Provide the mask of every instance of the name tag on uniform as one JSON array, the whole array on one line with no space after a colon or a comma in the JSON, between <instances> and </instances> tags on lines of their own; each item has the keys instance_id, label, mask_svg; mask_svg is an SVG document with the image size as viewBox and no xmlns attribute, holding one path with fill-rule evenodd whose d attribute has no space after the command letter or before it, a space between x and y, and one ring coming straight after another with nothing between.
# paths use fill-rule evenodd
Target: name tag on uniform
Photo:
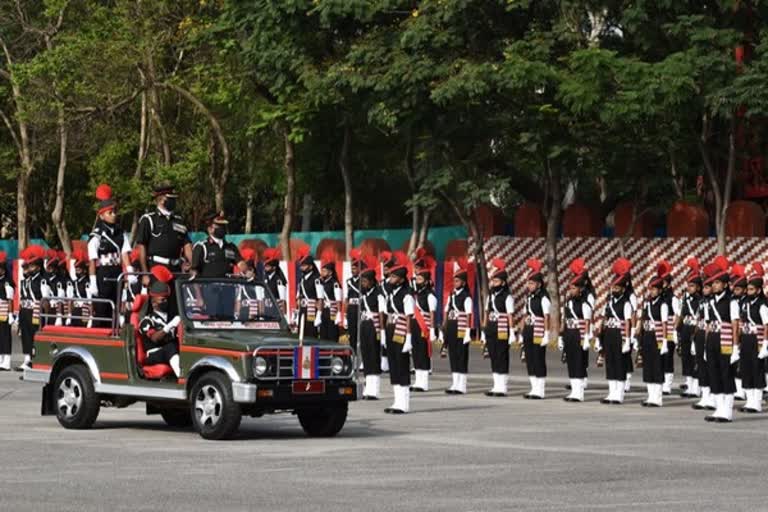
<instances>
[{"instance_id":1,"label":"name tag on uniform","mask_svg":"<svg viewBox=\"0 0 768 512\"><path fill-rule=\"evenodd\" d=\"M187 231L187 227L184 225L176 223L173 223L172 226L174 231L185 234Z\"/></svg>"},{"instance_id":2,"label":"name tag on uniform","mask_svg":"<svg viewBox=\"0 0 768 512\"><path fill-rule=\"evenodd\" d=\"M225 258L230 260L234 260L235 259L235 255L234 251L230 249L226 249L225 252Z\"/></svg>"}]
</instances>

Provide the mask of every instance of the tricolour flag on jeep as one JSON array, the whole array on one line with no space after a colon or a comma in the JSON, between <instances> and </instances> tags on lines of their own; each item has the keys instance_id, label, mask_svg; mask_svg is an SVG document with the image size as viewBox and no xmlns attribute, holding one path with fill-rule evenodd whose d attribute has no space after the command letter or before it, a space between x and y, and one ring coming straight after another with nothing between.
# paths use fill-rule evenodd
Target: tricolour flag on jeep
<instances>
[{"instance_id":1,"label":"tricolour flag on jeep","mask_svg":"<svg viewBox=\"0 0 768 512\"><path fill-rule=\"evenodd\" d=\"M317 347L311 347L302 346L294 348L294 379L315 379L319 377L319 359Z\"/></svg>"}]
</instances>

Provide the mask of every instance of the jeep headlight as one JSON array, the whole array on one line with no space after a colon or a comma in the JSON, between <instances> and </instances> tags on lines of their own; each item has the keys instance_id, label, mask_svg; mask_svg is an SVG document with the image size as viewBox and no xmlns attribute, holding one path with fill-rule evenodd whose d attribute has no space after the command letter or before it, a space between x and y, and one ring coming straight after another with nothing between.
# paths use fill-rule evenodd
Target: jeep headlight
<instances>
[{"instance_id":1,"label":"jeep headlight","mask_svg":"<svg viewBox=\"0 0 768 512\"><path fill-rule=\"evenodd\" d=\"M260 377L267 373L268 369L268 362L264 357L258 356L254 360L253 365L253 369L255 377Z\"/></svg>"},{"instance_id":2,"label":"jeep headlight","mask_svg":"<svg viewBox=\"0 0 768 512\"><path fill-rule=\"evenodd\" d=\"M341 374L344 369L344 361L339 357L333 357L331 361L331 370L332 374L337 375Z\"/></svg>"}]
</instances>

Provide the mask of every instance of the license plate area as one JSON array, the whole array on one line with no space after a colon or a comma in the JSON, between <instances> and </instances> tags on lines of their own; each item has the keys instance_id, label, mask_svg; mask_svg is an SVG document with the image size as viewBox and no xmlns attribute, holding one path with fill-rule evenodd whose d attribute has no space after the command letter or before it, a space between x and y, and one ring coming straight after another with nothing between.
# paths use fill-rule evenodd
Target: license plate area
<instances>
[{"instance_id":1,"label":"license plate area","mask_svg":"<svg viewBox=\"0 0 768 512\"><path fill-rule=\"evenodd\" d=\"M292 393L298 395L302 395L325 394L325 382L321 380L302 380L292 382Z\"/></svg>"}]
</instances>

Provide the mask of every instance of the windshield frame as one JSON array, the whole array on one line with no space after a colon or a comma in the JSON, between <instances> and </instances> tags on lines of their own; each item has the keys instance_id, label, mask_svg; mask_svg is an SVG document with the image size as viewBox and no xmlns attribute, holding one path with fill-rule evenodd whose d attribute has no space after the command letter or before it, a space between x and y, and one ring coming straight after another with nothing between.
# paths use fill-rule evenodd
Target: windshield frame
<instances>
[{"instance_id":1,"label":"windshield frame","mask_svg":"<svg viewBox=\"0 0 768 512\"><path fill-rule=\"evenodd\" d=\"M271 300L276 305L277 301L264 281L258 277L250 281L244 278L231 277L217 278L208 278L196 277L192 279L185 277L178 276L175 280L175 289L177 301L178 314L188 328L198 330L239 330L253 332L272 330L273 329L255 329L246 327L243 323L241 328L234 325L230 328L224 328L215 325L205 326L198 325L207 322L189 318L186 314L186 308L183 300L181 300L182 294L182 289L185 285L201 283L222 283L236 285L240 284L249 285L262 286L265 293L265 297ZM281 311L279 311L279 330L282 331L290 332L289 326L285 316Z\"/></svg>"}]
</instances>

